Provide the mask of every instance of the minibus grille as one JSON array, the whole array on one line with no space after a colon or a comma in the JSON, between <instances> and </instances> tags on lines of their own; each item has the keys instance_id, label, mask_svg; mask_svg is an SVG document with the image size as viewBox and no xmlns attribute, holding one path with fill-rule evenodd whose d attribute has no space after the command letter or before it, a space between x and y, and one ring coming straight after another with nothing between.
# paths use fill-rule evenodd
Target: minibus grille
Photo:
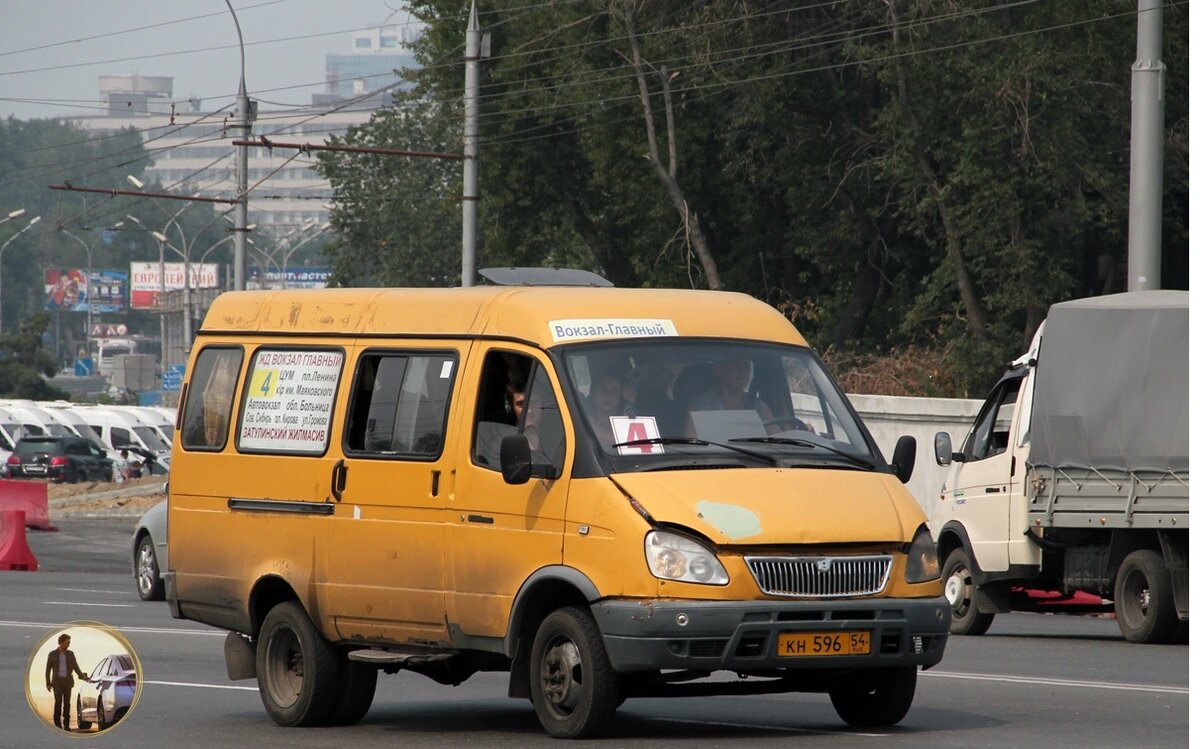
<instances>
[{"instance_id":1,"label":"minibus grille","mask_svg":"<svg viewBox=\"0 0 1200 749\"><path fill-rule=\"evenodd\" d=\"M809 598L847 597L873 595L882 591L886 585L893 561L890 555L837 557L747 557L746 562L760 589L764 594Z\"/></svg>"}]
</instances>

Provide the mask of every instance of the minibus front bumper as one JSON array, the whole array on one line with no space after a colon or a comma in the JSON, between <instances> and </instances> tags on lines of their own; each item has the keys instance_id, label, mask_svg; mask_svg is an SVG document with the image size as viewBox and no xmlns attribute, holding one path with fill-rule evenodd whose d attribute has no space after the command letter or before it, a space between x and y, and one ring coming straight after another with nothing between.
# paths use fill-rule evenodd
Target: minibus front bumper
<instances>
[{"instance_id":1,"label":"minibus front bumper","mask_svg":"<svg viewBox=\"0 0 1200 749\"><path fill-rule=\"evenodd\" d=\"M942 659L951 617L947 599L940 597L905 599L894 598L829 601L705 601L670 599L603 599L590 605L613 666L618 673L670 669L752 672L780 669L845 668L919 665L928 668Z\"/></svg>"}]
</instances>

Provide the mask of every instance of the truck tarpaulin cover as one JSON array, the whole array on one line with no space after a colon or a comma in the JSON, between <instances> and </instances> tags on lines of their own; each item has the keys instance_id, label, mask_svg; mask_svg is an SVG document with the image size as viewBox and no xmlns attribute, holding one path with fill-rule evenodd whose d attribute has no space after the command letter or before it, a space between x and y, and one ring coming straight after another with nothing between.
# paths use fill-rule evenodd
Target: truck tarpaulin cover
<instances>
[{"instance_id":1,"label":"truck tarpaulin cover","mask_svg":"<svg viewBox=\"0 0 1200 749\"><path fill-rule=\"evenodd\" d=\"M1031 424L1031 464L1058 468L1095 468L1100 470L1183 472L1188 471L1188 291L1150 291L1118 294L1056 304L1050 308L1038 356Z\"/></svg>"}]
</instances>

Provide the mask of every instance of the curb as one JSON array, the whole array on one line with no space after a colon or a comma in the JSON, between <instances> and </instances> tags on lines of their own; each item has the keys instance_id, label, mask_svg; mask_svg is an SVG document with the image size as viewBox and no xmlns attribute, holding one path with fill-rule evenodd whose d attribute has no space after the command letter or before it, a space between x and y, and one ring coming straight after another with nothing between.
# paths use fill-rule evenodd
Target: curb
<instances>
[{"instance_id":1,"label":"curb","mask_svg":"<svg viewBox=\"0 0 1200 749\"><path fill-rule=\"evenodd\" d=\"M161 487L155 488L150 484L121 489L83 494L71 497L52 499L47 502L51 509L60 509L93 502L131 496L144 496L161 494Z\"/></svg>"},{"instance_id":2,"label":"curb","mask_svg":"<svg viewBox=\"0 0 1200 749\"><path fill-rule=\"evenodd\" d=\"M55 521L78 519L122 519L137 520L145 514L146 509L138 509L118 508L109 510L89 510L56 512L51 516Z\"/></svg>"}]
</instances>

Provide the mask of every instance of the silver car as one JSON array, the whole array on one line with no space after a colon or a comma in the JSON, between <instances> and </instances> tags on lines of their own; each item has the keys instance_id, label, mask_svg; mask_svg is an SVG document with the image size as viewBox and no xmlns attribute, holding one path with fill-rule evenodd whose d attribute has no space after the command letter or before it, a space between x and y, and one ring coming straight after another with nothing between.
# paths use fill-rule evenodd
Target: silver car
<instances>
[{"instance_id":1,"label":"silver car","mask_svg":"<svg viewBox=\"0 0 1200 749\"><path fill-rule=\"evenodd\" d=\"M76 712L80 729L88 729L94 724L102 731L112 726L126 714L133 704L137 693L137 674L133 659L130 655L121 653L107 656L100 661L86 680L78 685Z\"/></svg>"},{"instance_id":2,"label":"silver car","mask_svg":"<svg viewBox=\"0 0 1200 749\"><path fill-rule=\"evenodd\" d=\"M138 594L142 600L165 600L162 572L168 568L166 523L167 519L167 503L165 499L147 511L138 522L132 540L132 552L133 570Z\"/></svg>"}]
</instances>

